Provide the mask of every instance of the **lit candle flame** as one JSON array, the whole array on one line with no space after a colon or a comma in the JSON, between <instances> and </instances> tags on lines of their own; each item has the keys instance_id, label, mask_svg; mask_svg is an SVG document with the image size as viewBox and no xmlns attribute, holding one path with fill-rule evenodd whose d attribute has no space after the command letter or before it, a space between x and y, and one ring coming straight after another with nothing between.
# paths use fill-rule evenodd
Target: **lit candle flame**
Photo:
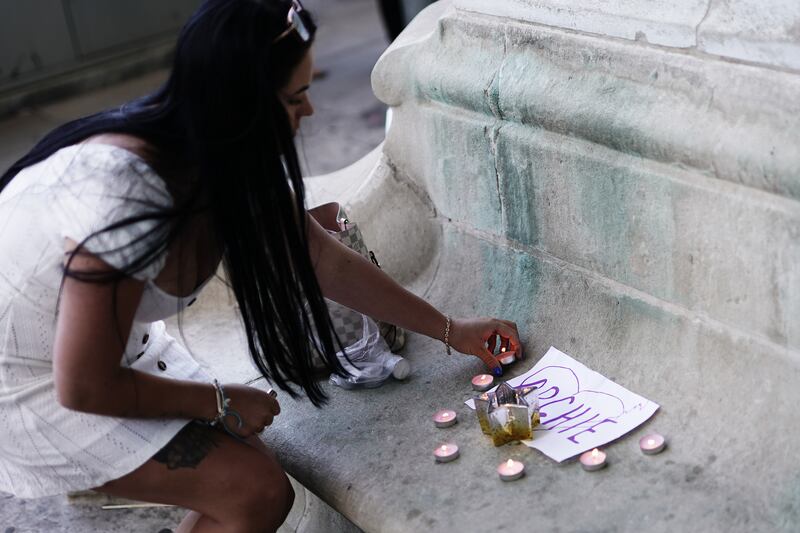
<instances>
[{"instance_id":1,"label":"lit candle flame","mask_svg":"<svg viewBox=\"0 0 800 533\"><path fill-rule=\"evenodd\" d=\"M447 450L447 446L446 445L442 445L441 447L441 451L444 452L448 451Z\"/></svg>"},{"instance_id":2,"label":"lit candle flame","mask_svg":"<svg viewBox=\"0 0 800 533\"><path fill-rule=\"evenodd\" d=\"M506 352L506 348L505 347L501 347L501 352Z\"/></svg>"},{"instance_id":3,"label":"lit candle flame","mask_svg":"<svg viewBox=\"0 0 800 533\"><path fill-rule=\"evenodd\" d=\"M599 454L599 450L596 448L592 450L591 454L593 458L597 458Z\"/></svg>"},{"instance_id":4,"label":"lit candle flame","mask_svg":"<svg viewBox=\"0 0 800 533\"><path fill-rule=\"evenodd\" d=\"M651 438L652 439L648 439L647 442L648 446L653 446L655 444L655 440Z\"/></svg>"},{"instance_id":5,"label":"lit candle flame","mask_svg":"<svg viewBox=\"0 0 800 533\"><path fill-rule=\"evenodd\" d=\"M509 468L513 467L513 461L512 459L508 459L507 464L507 465Z\"/></svg>"}]
</instances>

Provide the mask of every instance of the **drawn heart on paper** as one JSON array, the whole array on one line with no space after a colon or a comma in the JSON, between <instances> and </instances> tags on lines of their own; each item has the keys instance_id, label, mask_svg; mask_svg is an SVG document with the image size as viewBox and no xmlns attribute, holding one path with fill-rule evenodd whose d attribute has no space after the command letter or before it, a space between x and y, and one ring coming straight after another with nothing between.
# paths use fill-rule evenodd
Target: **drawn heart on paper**
<instances>
[{"instance_id":1,"label":"drawn heart on paper","mask_svg":"<svg viewBox=\"0 0 800 533\"><path fill-rule=\"evenodd\" d=\"M586 406L591 405L606 418L616 419L626 412L624 402L618 397L607 393L590 390L581 390L581 383L574 371L567 367L561 366L548 366L541 369L524 380L521 386L537 386L538 393L541 424L542 429L552 430L571 419L577 418L576 413ZM548 424L559 420L558 424L548 427ZM567 413L572 417L566 417ZM586 412L590 411L587 406Z\"/></svg>"}]
</instances>

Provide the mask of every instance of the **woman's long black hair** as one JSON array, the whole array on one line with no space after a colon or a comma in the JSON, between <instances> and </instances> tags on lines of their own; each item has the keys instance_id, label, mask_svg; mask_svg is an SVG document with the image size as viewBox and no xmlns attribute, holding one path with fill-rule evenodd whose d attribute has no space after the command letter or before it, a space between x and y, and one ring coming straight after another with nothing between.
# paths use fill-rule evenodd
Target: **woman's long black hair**
<instances>
[{"instance_id":1,"label":"woman's long black hair","mask_svg":"<svg viewBox=\"0 0 800 533\"><path fill-rule=\"evenodd\" d=\"M309 255L303 183L288 114L278 95L308 51L316 29L307 11L302 16L313 37L305 43L293 32L275 41L288 27L289 0L206 0L181 30L170 77L159 91L121 107L69 122L52 131L0 178L0 192L23 169L47 158L56 151L102 133L124 133L143 139L153 150L152 158L174 197L174 206L132 217L98 232L102 233L146 218L158 221L159 239L115 276L132 275L157 259L197 210L210 213L227 278L238 303L252 358L262 374L294 397L293 383L300 386L317 407L327 399L313 375L313 352L316 347L330 370L345 375L335 354L338 343ZM65 276L79 277L67 265Z\"/></svg>"}]
</instances>

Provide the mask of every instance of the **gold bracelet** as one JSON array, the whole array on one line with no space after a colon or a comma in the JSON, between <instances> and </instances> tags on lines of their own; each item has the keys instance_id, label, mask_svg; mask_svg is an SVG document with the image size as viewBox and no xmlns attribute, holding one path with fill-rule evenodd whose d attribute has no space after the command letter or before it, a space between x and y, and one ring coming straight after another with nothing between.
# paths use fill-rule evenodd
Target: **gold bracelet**
<instances>
[{"instance_id":1,"label":"gold bracelet","mask_svg":"<svg viewBox=\"0 0 800 533\"><path fill-rule=\"evenodd\" d=\"M447 355L451 355L451 348L449 344L449 336L451 324L451 318L450 316L446 316L447 321L446 322L446 326L445 330L444 341L446 348L446 353Z\"/></svg>"}]
</instances>

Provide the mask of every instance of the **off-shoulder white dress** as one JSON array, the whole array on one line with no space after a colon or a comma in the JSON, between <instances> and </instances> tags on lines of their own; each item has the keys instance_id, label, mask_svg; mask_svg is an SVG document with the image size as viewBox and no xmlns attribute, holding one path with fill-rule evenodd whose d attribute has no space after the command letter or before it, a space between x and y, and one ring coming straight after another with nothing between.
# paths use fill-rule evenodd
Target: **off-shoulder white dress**
<instances>
[{"instance_id":1,"label":"off-shoulder white dress","mask_svg":"<svg viewBox=\"0 0 800 533\"><path fill-rule=\"evenodd\" d=\"M56 319L56 303L61 282L64 237L80 242L89 235L152 206L170 206L173 202L162 179L137 155L114 146L90 143L61 149L46 160L19 173L0 195L0 408L0 490L21 497L37 497L96 487L129 473L147 461L188 422L180 419L126 419L80 413L63 408L55 398L52 357ZM165 332L163 320L193 302L201 287L192 295L181 299L162 292L153 282L166 260L163 256L135 276L147 281L121 365L169 378L210 381L210 376L190 355L185 348ZM133 254L153 238L155 222L145 221L107 233L87 243L86 248L97 253L124 247L101 258L117 268L127 264ZM132 250L123 246L141 238Z\"/></svg>"}]
</instances>

